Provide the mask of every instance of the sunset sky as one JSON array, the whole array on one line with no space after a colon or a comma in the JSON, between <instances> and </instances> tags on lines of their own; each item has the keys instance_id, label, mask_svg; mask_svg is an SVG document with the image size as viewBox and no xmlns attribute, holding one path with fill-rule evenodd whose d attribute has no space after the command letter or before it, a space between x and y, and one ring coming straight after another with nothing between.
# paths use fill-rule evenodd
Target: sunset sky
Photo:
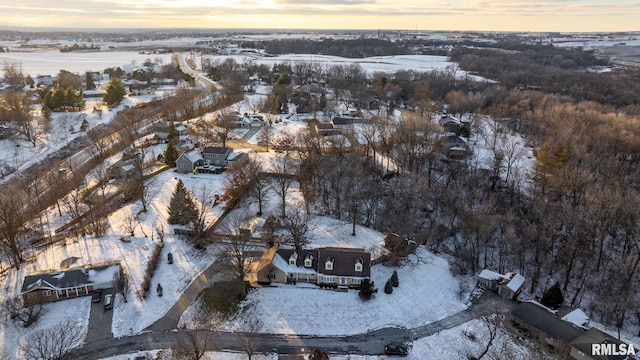
<instances>
[{"instance_id":1,"label":"sunset sky","mask_svg":"<svg viewBox=\"0 0 640 360\"><path fill-rule=\"evenodd\" d=\"M30 0L17 3L12 0L0 0L0 26L19 26L81 28L238 28L346 29L463 30L514 31L629 31L640 30L640 0L541 0L296 0L43 0Z\"/></svg>"}]
</instances>

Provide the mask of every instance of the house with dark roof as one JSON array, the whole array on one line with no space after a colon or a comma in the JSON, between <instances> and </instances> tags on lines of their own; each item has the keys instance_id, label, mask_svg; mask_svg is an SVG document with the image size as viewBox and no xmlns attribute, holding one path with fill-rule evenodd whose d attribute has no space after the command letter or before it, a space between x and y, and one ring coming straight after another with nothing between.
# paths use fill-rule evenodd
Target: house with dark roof
<instances>
[{"instance_id":1,"label":"house with dark roof","mask_svg":"<svg viewBox=\"0 0 640 360\"><path fill-rule=\"evenodd\" d=\"M21 291L24 307L36 304L51 302L66 299L89 295L95 290L113 288L115 279L119 279L121 275L121 267L120 262L113 262L97 265L80 267L64 270L32 274L25 277Z\"/></svg>"},{"instance_id":2,"label":"house with dark roof","mask_svg":"<svg viewBox=\"0 0 640 360\"><path fill-rule=\"evenodd\" d=\"M362 280L370 277L371 255L363 249L347 248L337 248L333 247L313 249L291 249L274 246L264 253L257 269L257 282L267 284L272 282L285 283L306 282L321 284L333 284L346 287L359 286Z\"/></svg>"},{"instance_id":3,"label":"house with dark roof","mask_svg":"<svg viewBox=\"0 0 640 360\"><path fill-rule=\"evenodd\" d=\"M584 328L576 326L568 322L559 319L553 311L535 302L524 302L519 305L512 313L515 319L522 325L530 329L535 333L537 333L544 339L546 343L563 351L569 352L567 345L571 340L586 332Z\"/></svg>"},{"instance_id":4,"label":"house with dark roof","mask_svg":"<svg viewBox=\"0 0 640 360\"><path fill-rule=\"evenodd\" d=\"M211 147L205 147L202 152L203 165L216 166L220 166L222 167L227 166L227 159L233 150L229 147L213 146Z\"/></svg>"},{"instance_id":5,"label":"house with dark roof","mask_svg":"<svg viewBox=\"0 0 640 360\"><path fill-rule=\"evenodd\" d=\"M556 353L563 354L568 358L580 360L618 360L637 359L629 353L636 353L633 345L625 343L606 333L595 328L588 329L584 327L588 321L588 317L582 310L568 307L554 311L534 301L529 301L520 304L512 313L517 324L535 335L539 335L548 344L554 347ZM595 351L594 345L598 347L600 351Z\"/></svg>"},{"instance_id":6,"label":"house with dark roof","mask_svg":"<svg viewBox=\"0 0 640 360\"><path fill-rule=\"evenodd\" d=\"M576 337L569 342L571 358L579 360L619 360L636 359L631 353L635 353L635 347L629 350L630 346L610 335L595 328L592 328L584 333ZM594 354L594 345L598 345L600 349L599 354ZM603 349L607 347L612 351L606 351L607 355ZM619 354L614 354L614 349Z\"/></svg>"},{"instance_id":7,"label":"house with dark roof","mask_svg":"<svg viewBox=\"0 0 640 360\"><path fill-rule=\"evenodd\" d=\"M354 127L354 119L350 118L337 117L332 120L333 127L344 132L349 132L353 131Z\"/></svg>"},{"instance_id":8,"label":"house with dark roof","mask_svg":"<svg viewBox=\"0 0 640 360\"><path fill-rule=\"evenodd\" d=\"M153 129L154 135L159 139L164 140L168 139L170 122L164 122L153 125ZM187 134L188 126L187 124L178 122L174 122L174 125L178 134L178 136L182 136Z\"/></svg>"}]
</instances>

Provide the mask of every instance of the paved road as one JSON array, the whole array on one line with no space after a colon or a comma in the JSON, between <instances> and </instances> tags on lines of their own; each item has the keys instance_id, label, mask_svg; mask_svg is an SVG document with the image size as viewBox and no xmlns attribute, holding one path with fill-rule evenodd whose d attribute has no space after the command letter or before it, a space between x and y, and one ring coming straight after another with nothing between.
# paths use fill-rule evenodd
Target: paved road
<instances>
[{"instance_id":1,"label":"paved road","mask_svg":"<svg viewBox=\"0 0 640 360\"><path fill-rule=\"evenodd\" d=\"M430 336L439 332L462 324L470 320L498 312L510 312L516 306L515 302L503 299L491 292L487 291L475 301L470 308L430 324L411 329L393 328L385 328L350 336L318 336L234 333L213 331L209 332L209 350L223 350L242 351L241 337L250 338L257 352L275 352L281 354L296 354L307 353L316 348L321 348L330 353L371 355L382 354L385 345L393 341L410 342L416 339ZM207 333L202 331L166 330L171 328L175 329L179 316L187 305L187 299L193 295L186 295L184 301L180 301L161 319L150 327L150 331L137 335L114 339L110 338L91 342L75 351L72 358L80 360L87 359L96 359L143 350L175 348L188 343L189 336L205 337ZM216 263L205 271L193 284L193 289L186 292L197 296L196 289L200 286L205 287L211 276L216 277Z\"/></svg>"},{"instance_id":2,"label":"paved road","mask_svg":"<svg viewBox=\"0 0 640 360\"><path fill-rule=\"evenodd\" d=\"M410 335L406 330L398 328L387 328L351 336L331 336L327 337L288 335L236 333L224 332L209 332L208 350L221 351L225 350L236 351L243 351L240 339L242 336L251 339L256 351L262 353L275 352L283 354L293 354L308 353L316 348L321 348L329 353L354 354L364 354L373 355L382 353L385 344L395 341L411 341ZM91 360L143 350L177 348L189 343L189 335L201 338L208 335L203 332L176 330L173 331L149 332L133 336L114 339L109 339L93 342L76 351L69 357L75 360Z\"/></svg>"},{"instance_id":3,"label":"paved road","mask_svg":"<svg viewBox=\"0 0 640 360\"><path fill-rule=\"evenodd\" d=\"M518 305L513 301L505 300L501 298L496 294L490 291L485 291L473 304L471 307L466 310L456 313L442 319L426 325L410 329L410 331L414 339L426 337L436 334L443 330L449 329L467 322L471 320L492 314L497 312L506 313L510 313Z\"/></svg>"},{"instance_id":4,"label":"paved road","mask_svg":"<svg viewBox=\"0 0 640 360\"><path fill-rule=\"evenodd\" d=\"M211 286L216 281L226 280L225 274L221 271L225 266L220 260L216 260L211 266L204 271L191 283L178 300L169 310L164 316L148 327L144 330L159 331L166 331L176 329L181 316L188 306L190 306L203 290Z\"/></svg>"}]
</instances>

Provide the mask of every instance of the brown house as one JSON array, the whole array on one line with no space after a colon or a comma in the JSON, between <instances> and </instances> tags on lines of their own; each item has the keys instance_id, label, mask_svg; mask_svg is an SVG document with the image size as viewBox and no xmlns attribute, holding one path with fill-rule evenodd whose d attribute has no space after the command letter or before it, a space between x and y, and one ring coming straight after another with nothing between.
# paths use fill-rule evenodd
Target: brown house
<instances>
[{"instance_id":1,"label":"brown house","mask_svg":"<svg viewBox=\"0 0 640 360\"><path fill-rule=\"evenodd\" d=\"M114 279L119 279L121 275L121 267L119 262L113 262L94 266L80 267L66 270L53 272L32 274L25 277L21 291L24 307L36 304L56 301L88 295L94 290L101 289L106 289L114 287Z\"/></svg>"},{"instance_id":2,"label":"brown house","mask_svg":"<svg viewBox=\"0 0 640 360\"><path fill-rule=\"evenodd\" d=\"M257 283L267 283L276 282L280 283L309 282L319 284L334 284L347 287L359 285L363 279L370 277L371 255L363 249L341 248L323 248L307 250L279 248L275 246L264 253L257 269Z\"/></svg>"}]
</instances>

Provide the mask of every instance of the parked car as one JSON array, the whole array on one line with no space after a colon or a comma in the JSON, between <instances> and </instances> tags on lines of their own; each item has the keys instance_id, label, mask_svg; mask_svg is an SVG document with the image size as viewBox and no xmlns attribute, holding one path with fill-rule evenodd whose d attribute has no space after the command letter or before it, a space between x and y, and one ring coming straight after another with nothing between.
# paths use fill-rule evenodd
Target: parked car
<instances>
[{"instance_id":1,"label":"parked car","mask_svg":"<svg viewBox=\"0 0 640 360\"><path fill-rule=\"evenodd\" d=\"M104 310L108 310L113 308L113 294L106 294L104 298Z\"/></svg>"},{"instance_id":2,"label":"parked car","mask_svg":"<svg viewBox=\"0 0 640 360\"><path fill-rule=\"evenodd\" d=\"M94 303L98 303L101 301L102 297L102 291L100 290L95 290L92 295L92 302Z\"/></svg>"},{"instance_id":3,"label":"parked car","mask_svg":"<svg viewBox=\"0 0 640 360\"><path fill-rule=\"evenodd\" d=\"M404 356L408 355L409 351L409 349L407 345L400 343L391 343L387 345L386 345L384 349L384 354L387 355L397 355Z\"/></svg>"}]
</instances>

